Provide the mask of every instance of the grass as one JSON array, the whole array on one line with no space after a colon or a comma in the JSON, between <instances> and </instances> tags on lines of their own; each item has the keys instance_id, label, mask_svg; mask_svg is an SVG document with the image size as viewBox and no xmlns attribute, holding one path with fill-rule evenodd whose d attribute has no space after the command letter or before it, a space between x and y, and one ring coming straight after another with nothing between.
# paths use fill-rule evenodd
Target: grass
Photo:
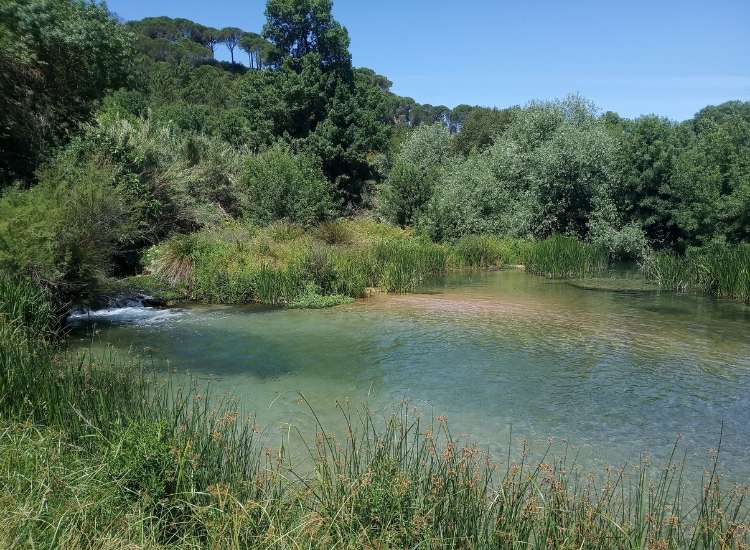
<instances>
[{"instance_id":1,"label":"grass","mask_svg":"<svg viewBox=\"0 0 750 550\"><path fill-rule=\"evenodd\" d=\"M308 284L304 291L295 298L288 306L292 309L322 309L332 307L343 304L351 303L355 300L349 296L338 294L323 294L322 289L314 284Z\"/></svg>"},{"instance_id":2,"label":"grass","mask_svg":"<svg viewBox=\"0 0 750 550\"><path fill-rule=\"evenodd\" d=\"M555 235L545 240L536 242L529 249L526 253L526 268L529 272L556 279L577 278L606 273L609 258L606 250L591 244L586 243L574 238L560 235Z\"/></svg>"},{"instance_id":3,"label":"grass","mask_svg":"<svg viewBox=\"0 0 750 550\"><path fill-rule=\"evenodd\" d=\"M682 256L667 252L653 253L646 257L641 268L645 276L663 288L679 292L695 291L721 298L727 298L750 303L750 245L746 244L734 245L714 244L699 248L690 249Z\"/></svg>"},{"instance_id":4,"label":"grass","mask_svg":"<svg viewBox=\"0 0 750 550\"><path fill-rule=\"evenodd\" d=\"M409 232L366 221L340 221L323 225L312 233L278 223L258 231L237 227L206 231L187 236L178 236L152 249L147 256L148 269L152 275L184 292L187 297L203 302L236 303L258 302L277 305L333 303L342 299L363 297L369 287L382 287L392 292L411 292L429 278L445 272L447 265L447 248L414 236ZM305 295L311 285L320 288L320 296L340 296L335 300L308 300Z\"/></svg>"},{"instance_id":5,"label":"grass","mask_svg":"<svg viewBox=\"0 0 750 550\"><path fill-rule=\"evenodd\" d=\"M557 279L581 279L608 276L610 257L605 249L572 237L557 235L538 241L487 235L469 235L452 244L435 244L412 232L365 219L331 221L309 232L296 225L277 223L262 229L247 228L237 224L174 238L153 248L146 256L150 276L144 277L155 287L169 285L172 290L166 294L173 300L179 293L185 298L204 302L235 303L259 302L285 306L309 303L312 307L324 303L334 304L341 300L307 300L303 296L310 285L318 287L320 296L363 297L373 286L389 292L413 292L428 281L452 268L490 269L522 265L531 273ZM750 245L712 245L689 251L684 257L662 252L648 254L642 264L642 271L647 279L662 288L683 292L688 290L749 302L750 298Z\"/></svg>"},{"instance_id":6,"label":"grass","mask_svg":"<svg viewBox=\"0 0 750 550\"><path fill-rule=\"evenodd\" d=\"M0 417L0 542L4 547L123 548L549 548L592 549L625 548L749 548L747 489L723 487L714 462L710 464L700 488L689 494L684 481L684 465L676 451L663 469L644 461L630 467L609 470L602 476L583 472L564 455L531 462L526 453L496 461L484 451L453 436L445 417L423 417L406 403L381 417L372 411L342 406L339 426L317 425L312 433L292 433L281 442L271 443L231 399L217 399L196 383L178 386L170 376L119 361L111 355L71 355L45 339L51 320L30 318L22 308L9 315L10 296L29 303L40 298L31 286L12 281L0 288L2 355ZM293 462L289 443L308 450L303 461Z\"/></svg>"},{"instance_id":7,"label":"grass","mask_svg":"<svg viewBox=\"0 0 750 550\"><path fill-rule=\"evenodd\" d=\"M452 248L453 264L459 267L480 268L499 268L507 266L525 265L527 255L534 243L528 240L490 235L470 235L459 239Z\"/></svg>"}]
</instances>

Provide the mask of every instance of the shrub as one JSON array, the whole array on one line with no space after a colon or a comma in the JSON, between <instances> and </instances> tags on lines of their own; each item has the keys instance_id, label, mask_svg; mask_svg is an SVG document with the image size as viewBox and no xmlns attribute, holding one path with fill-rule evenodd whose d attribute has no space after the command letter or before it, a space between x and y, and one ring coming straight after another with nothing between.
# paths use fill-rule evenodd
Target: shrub
<instances>
[{"instance_id":1,"label":"shrub","mask_svg":"<svg viewBox=\"0 0 750 550\"><path fill-rule=\"evenodd\" d=\"M329 222L324 222L318 226L316 234L319 239L330 245L351 244L353 237L352 233L348 226L340 220Z\"/></svg>"},{"instance_id":2,"label":"shrub","mask_svg":"<svg viewBox=\"0 0 750 550\"><path fill-rule=\"evenodd\" d=\"M308 283L303 290L294 300L290 302L289 307L293 309L323 309L353 302L353 298L339 294L323 294L322 289L313 283Z\"/></svg>"},{"instance_id":3,"label":"shrub","mask_svg":"<svg viewBox=\"0 0 750 550\"><path fill-rule=\"evenodd\" d=\"M381 189L379 209L381 213L388 221L401 226L413 225L424 209L431 197L434 184L442 169L447 166L451 158L451 137L447 129L439 124L421 126L413 131L397 155L393 167L385 184Z\"/></svg>"},{"instance_id":4,"label":"shrub","mask_svg":"<svg viewBox=\"0 0 750 550\"><path fill-rule=\"evenodd\" d=\"M242 177L243 190L246 194L245 214L260 224L267 224L277 220L283 220L304 225L310 225L323 220L330 216L334 210L331 185L326 181L317 162L310 156L292 153L281 145L277 145L248 159Z\"/></svg>"},{"instance_id":5,"label":"shrub","mask_svg":"<svg viewBox=\"0 0 750 550\"><path fill-rule=\"evenodd\" d=\"M29 191L12 190L0 199L0 266L12 272L22 274L54 290L61 300L85 299L97 280L109 271L114 253L120 245L127 243L137 236L137 229L131 224L130 209L123 200L121 188L112 186L111 173L87 163L82 166L59 165L40 173L40 183Z\"/></svg>"}]
</instances>

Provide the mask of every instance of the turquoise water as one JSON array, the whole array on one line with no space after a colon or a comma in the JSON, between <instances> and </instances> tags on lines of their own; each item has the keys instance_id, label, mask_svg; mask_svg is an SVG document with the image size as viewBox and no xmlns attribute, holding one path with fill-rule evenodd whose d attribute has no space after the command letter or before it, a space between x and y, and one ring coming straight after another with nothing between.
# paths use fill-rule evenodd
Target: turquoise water
<instances>
[{"instance_id":1,"label":"turquoise water","mask_svg":"<svg viewBox=\"0 0 750 550\"><path fill-rule=\"evenodd\" d=\"M342 424L336 402L347 401L385 414L406 400L425 415L446 415L453 431L504 457L512 431L513 453L527 440L534 454L542 452L550 440L559 454L567 443L579 464L590 468L635 461L645 451L657 460L666 457L679 436L694 478L699 477L710 449L717 448L723 425L720 460L723 473L734 481L748 481L750 471L750 308L741 304L698 297L635 291L622 292L585 289L517 272L455 274L420 294L379 296L329 310L281 310L258 307L195 307L163 311L136 308L97 313L73 334L78 346L112 346L117 350L152 357L176 370L210 381L214 395L227 393L239 398L245 411L257 414L257 421L272 435L285 433L290 426L310 429L312 417L298 397L301 391L326 425L335 428ZM92 344L86 339L93 323L99 331Z\"/></svg>"}]
</instances>

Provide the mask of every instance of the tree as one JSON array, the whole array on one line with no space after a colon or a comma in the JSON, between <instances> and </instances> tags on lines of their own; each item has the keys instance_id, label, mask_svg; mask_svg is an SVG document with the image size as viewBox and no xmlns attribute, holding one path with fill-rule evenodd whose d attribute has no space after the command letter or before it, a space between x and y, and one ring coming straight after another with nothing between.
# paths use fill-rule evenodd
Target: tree
<instances>
[{"instance_id":1,"label":"tree","mask_svg":"<svg viewBox=\"0 0 750 550\"><path fill-rule=\"evenodd\" d=\"M294 154L282 145L278 145L248 159L242 178L242 184L247 195L247 215L256 222L266 224L276 220L286 220L293 223L312 224L323 220L332 213L333 208L330 184L324 178L316 159L304 154Z\"/></svg>"},{"instance_id":2,"label":"tree","mask_svg":"<svg viewBox=\"0 0 750 550\"><path fill-rule=\"evenodd\" d=\"M507 129L512 120L513 109L503 109L473 108L463 119L460 125L460 129L454 140L455 149L462 154L468 154L472 149L481 150L492 144L495 138Z\"/></svg>"},{"instance_id":3,"label":"tree","mask_svg":"<svg viewBox=\"0 0 750 550\"><path fill-rule=\"evenodd\" d=\"M263 29L263 36L278 48L283 55L298 60L313 52L319 54L321 65L326 68L334 67L346 69L351 69L351 57L348 50L350 41L347 30L334 19L332 13L332 0L268 0L265 12L267 21Z\"/></svg>"},{"instance_id":4,"label":"tree","mask_svg":"<svg viewBox=\"0 0 750 550\"><path fill-rule=\"evenodd\" d=\"M260 69L275 63L275 49L273 45L256 33L244 33L240 40L239 47L248 54L250 68Z\"/></svg>"},{"instance_id":5,"label":"tree","mask_svg":"<svg viewBox=\"0 0 750 550\"><path fill-rule=\"evenodd\" d=\"M241 29L234 27L229 27L221 29L221 42L225 44L230 51L231 63L235 63L234 51L240 43L240 41L244 33Z\"/></svg>"},{"instance_id":6,"label":"tree","mask_svg":"<svg viewBox=\"0 0 750 550\"><path fill-rule=\"evenodd\" d=\"M205 46L209 48L211 52L212 58L215 58L215 46L221 42L221 32L217 29L210 27L201 27L200 36L200 42Z\"/></svg>"},{"instance_id":7,"label":"tree","mask_svg":"<svg viewBox=\"0 0 750 550\"><path fill-rule=\"evenodd\" d=\"M127 83L130 68L132 35L103 7L94 3L65 0L19 0L0 3L0 181L18 177L29 179L39 163L53 147L65 141L90 114L102 97L110 90L119 88Z\"/></svg>"},{"instance_id":8,"label":"tree","mask_svg":"<svg viewBox=\"0 0 750 550\"><path fill-rule=\"evenodd\" d=\"M442 124L422 125L411 134L397 155L392 169L386 182L381 188L380 205L381 214L391 222L403 226L414 224L422 213L432 196L433 188L443 169L449 165L452 157L450 133Z\"/></svg>"}]
</instances>

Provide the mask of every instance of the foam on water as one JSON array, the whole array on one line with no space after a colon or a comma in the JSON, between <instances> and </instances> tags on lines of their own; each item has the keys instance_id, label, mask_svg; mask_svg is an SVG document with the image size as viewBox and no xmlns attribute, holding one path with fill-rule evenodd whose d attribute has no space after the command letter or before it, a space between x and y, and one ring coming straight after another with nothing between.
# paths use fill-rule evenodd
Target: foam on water
<instances>
[{"instance_id":1,"label":"foam on water","mask_svg":"<svg viewBox=\"0 0 750 550\"><path fill-rule=\"evenodd\" d=\"M128 306L126 307L118 307L95 310L86 310L74 312L67 318L69 322L75 324L94 322L105 322L115 324L151 324L162 323L179 317L183 315L184 311L176 309L165 309L140 306Z\"/></svg>"}]
</instances>

